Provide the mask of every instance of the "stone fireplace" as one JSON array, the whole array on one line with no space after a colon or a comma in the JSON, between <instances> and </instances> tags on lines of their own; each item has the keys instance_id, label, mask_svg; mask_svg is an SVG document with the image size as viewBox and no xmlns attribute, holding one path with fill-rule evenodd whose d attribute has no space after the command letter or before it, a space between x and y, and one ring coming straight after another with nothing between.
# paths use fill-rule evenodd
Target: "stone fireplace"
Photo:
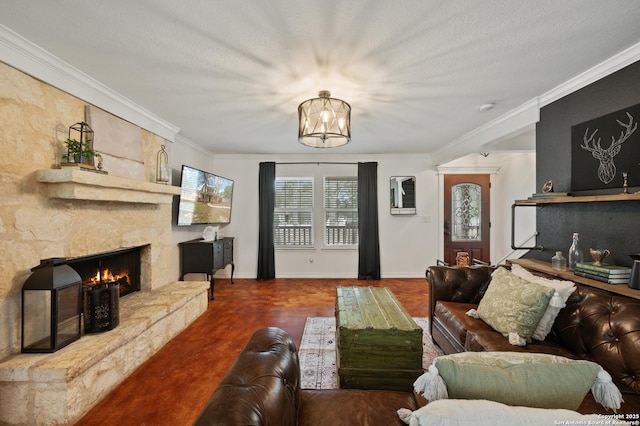
<instances>
[{"instance_id":1,"label":"stone fireplace","mask_svg":"<svg viewBox=\"0 0 640 426\"><path fill-rule=\"evenodd\" d=\"M181 282L171 278L171 266L176 263L176 250L171 240L171 211L173 198L180 188L115 176L98 174L72 169L48 169L35 172L34 196L37 200L37 208L26 207L19 210L17 228L26 227L19 221L30 220L29 225L38 240L32 242L30 247L42 247L38 250L24 250L19 256L30 255L24 272L16 278L19 286L29 275L29 269L44 258L63 255L72 267L77 268L85 286L107 286L116 282L126 296L118 298L119 325L94 333L84 333L80 339L53 353L41 354L19 354L20 333L10 332L11 342L18 349L0 362L0 424L72 424L139 366L205 311L208 304L208 282ZM9 319L8 328L19 329L20 320ZM43 205L48 221L42 221ZM19 318L20 312L12 310L14 316ZM128 259L132 252L134 260Z\"/></svg>"},{"instance_id":2,"label":"stone fireplace","mask_svg":"<svg viewBox=\"0 0 640 426\"><path fill-rule=\"evenodd\" d=\"M6 279L0 280L0 424L47 425L73 424L135 369L206 310L208 282L178 282L178 248L172 237L172 201L180 188L155 183L157 153L164 144L170 156L172 141L179 129L126 101L120 104L102 85L98 91L79 89L88 99L82 99L0 61L0 116L3 151L0 161L0 248L5 255L0 261L0 269ZM21 354L21 289L41 259L75 259L94 254L123 250L140 246L140 289L119 299L119 323L117 327L97 333L87 333L53 353ZM134 142L139 154L135 161L123 156L112 159L119 167L107 165L103 174L78 170L74 167L57 168L70 124L86 120L86 110L90 99L99 100L105 112L119 117L117 127L126 126L126 140L120 130L109 140L128 147ZM8 41L18 54L32 59L33 48ZM139 172L132 174L116 173L134 169ZM99 137L111 133L100 130Z\"/></svg>"}]
</instances>

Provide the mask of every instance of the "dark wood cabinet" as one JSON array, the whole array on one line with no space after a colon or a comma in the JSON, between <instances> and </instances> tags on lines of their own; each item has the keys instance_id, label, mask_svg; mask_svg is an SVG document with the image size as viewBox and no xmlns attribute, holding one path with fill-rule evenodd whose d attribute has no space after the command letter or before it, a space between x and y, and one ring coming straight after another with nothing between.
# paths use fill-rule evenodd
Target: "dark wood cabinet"
<instances>
[{"instance_id":1,"label":"dark wood cabinet","mask_svg":"<svg viewBox=\"0 0 640 426\"><path fill-rule=\"evenodd\" d=\"M210 276L210 296L213 301L214 297L214 276L216 271L223 269L228 265L231 265L231 282L233 285L233 275L235 268L233 260L233 236L212 241L206 241L202 239L197 239L179 243L180 251L180 279L183 280L185 275L191 273L204 273Z\"/></svg>"}]
</instances>

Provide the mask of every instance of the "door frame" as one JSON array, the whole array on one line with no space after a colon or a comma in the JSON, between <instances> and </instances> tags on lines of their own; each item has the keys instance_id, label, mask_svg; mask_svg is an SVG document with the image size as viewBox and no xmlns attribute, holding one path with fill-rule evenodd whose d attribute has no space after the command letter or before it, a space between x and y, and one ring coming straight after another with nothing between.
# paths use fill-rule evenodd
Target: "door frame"
<instances>
[{"instance_id":1,"label":"door frame","mask_svg":"<svg viewBox=\"0 0 640 426\"><path fill-rule=\"evenodd\" d=\"M444 259L444 210L445 206L444 199L444 175L455 174L489 174L491 189L493 189L495 175L499 172L500 167L496 166L492 167L459 167L437 166L438 184L438 259ZM495 226L490 226L489 231L490 252L489 255L491 261L496 261L495 256ZM495 200L494 191L490 189L490 209L489 220L492 224L495 210Z\"/></svg>"}]
</instances>

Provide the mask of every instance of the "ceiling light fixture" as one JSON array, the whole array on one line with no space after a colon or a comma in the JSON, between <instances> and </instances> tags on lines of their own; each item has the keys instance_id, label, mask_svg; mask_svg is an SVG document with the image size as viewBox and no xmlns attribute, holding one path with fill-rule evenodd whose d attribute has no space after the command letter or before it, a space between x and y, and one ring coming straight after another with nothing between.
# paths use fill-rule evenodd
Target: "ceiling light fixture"
<instances>
[{"instance_id":1,"label":"ceiling light fixture","mask_svg":"<svg viewBox=\"0 0 640 426\"><path fill-rule=\"evenodd\" d=\"M350 142L351 137L350 124L350 118L351 108L349 104L339 99L331 98L329 91L324 90L319 92L318 98L312 98L301 103L298 108L299 130L298 135L298 139L301 144L311 147L318 148L331 148L343 146Z\"/></svg>"}]
</instances>

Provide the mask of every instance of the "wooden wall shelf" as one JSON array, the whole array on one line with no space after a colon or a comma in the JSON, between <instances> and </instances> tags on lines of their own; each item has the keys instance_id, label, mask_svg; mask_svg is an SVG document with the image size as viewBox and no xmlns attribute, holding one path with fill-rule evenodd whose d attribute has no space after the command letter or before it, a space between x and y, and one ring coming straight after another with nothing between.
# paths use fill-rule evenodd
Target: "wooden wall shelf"
<instances>
[{"instance_id":1,"label":"wooden wall shelf","mask_svg":"<svg viewBox=\"0 0 640 426\"><path fill-rule=\"evenodd\" d=\"M508 263L517 264L529 270L581 284L602 289L609 292L640 300L640 290L631 289L625 284L610 284L575 275L571 270L563 271L553 270L550 263L534 259L511 259L507 260Z\"/></svg>"},{"instance_id":2,"label":"wooden wall shelf","mask_svg":"<svg viewBox=\"0 0 640 426\"><path fill-rule=\"evenodd\" d=\"M600 195L570 196L546 197L533 197L526 199L517 200L512 204L511 221L511 248L514 250L536 250L543 251L544 247L537 242L537 238L534 246L516 246L514 241L515 237L515 213L517 207L532 207L550 204L584 203L601 202L628 201L640 201L640 191L627 194L622 193L618 194Z\"/></svg>"},{"instance_id":3,"label":"wooden wall shelf","mask_svg":"<svg viewBox=\"0 0 640 426\"><path fill-rule=\"evenodd\" d=\"M620 201L633 201L640 200L640 192L634 192L636 193L623 194L597 195L573 196L552 197L546 198L542 197L538 198L531 198L520 200L516 200L515 203L521 205L528 204L526 205L535 204L535 205L542 204L551 204L574 203L601 202Z\"/></svg>"}]
</instances>

